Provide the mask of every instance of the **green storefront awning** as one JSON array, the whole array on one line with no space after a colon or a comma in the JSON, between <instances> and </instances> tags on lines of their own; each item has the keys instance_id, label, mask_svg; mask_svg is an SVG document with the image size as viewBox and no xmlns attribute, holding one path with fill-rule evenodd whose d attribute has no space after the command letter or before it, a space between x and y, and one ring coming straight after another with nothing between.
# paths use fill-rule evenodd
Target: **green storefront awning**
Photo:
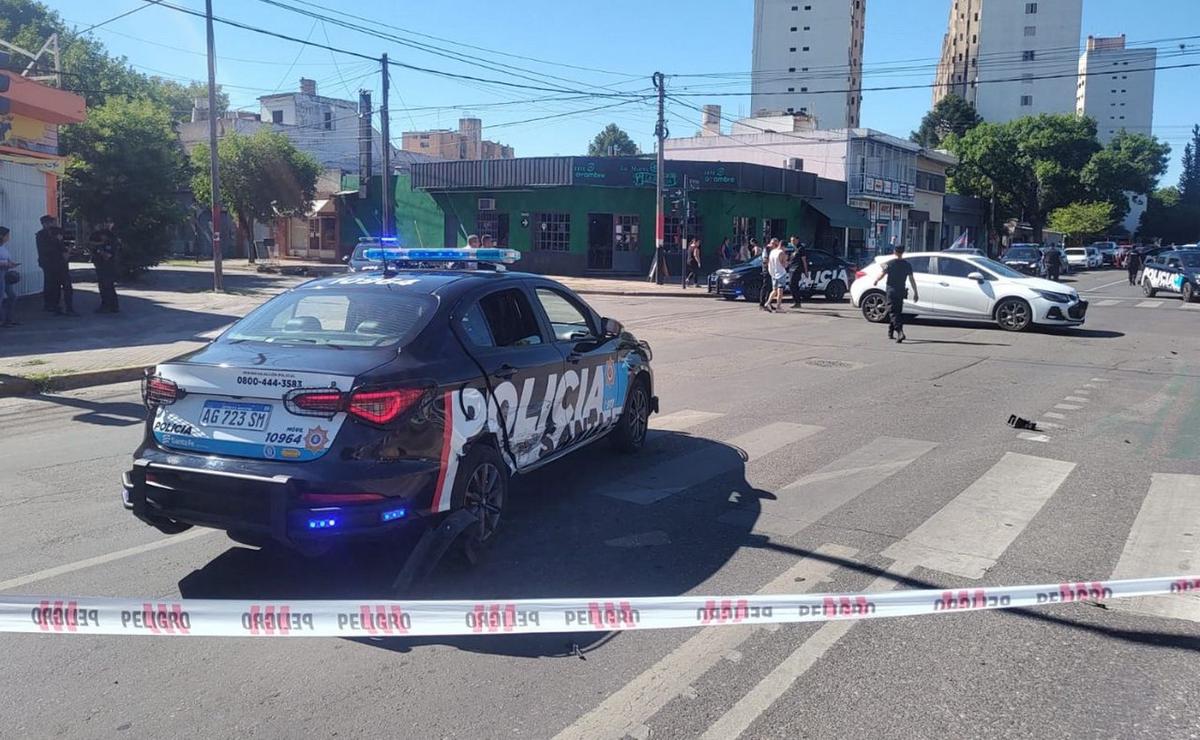
<instances>
[{"instance_id":1,"label":"green storefront awning","mask_svg":"<svg viewBox=\"0 0 1200 740\"><path fill-rule=\"evenodd\" d=\"M859 209L853 208L846 204L832 201L816 200L818 201L807 201L810 206L827 217L833 227L842 228L867 229L869 224L866 214Z\"/></svg>"}]
</instances>

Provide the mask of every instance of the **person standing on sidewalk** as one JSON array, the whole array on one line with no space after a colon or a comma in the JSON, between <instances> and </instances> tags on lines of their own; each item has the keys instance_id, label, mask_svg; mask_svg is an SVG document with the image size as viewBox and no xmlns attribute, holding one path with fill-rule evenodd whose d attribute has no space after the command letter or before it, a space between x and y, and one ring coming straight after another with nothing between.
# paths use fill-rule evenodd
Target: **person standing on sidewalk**
<instances>
[{"instance_id":1,"label":"person standing on sidewalk","mask_svg":"<svg viewBox=\"0 0 1200 740\"><path fill-rule=\"evenodd\" d=\"M700 239L693 238L688 247L688 260L687 258L688 273L686 277L685 284L689 283L698 287L698 273L700 269L701 251Z\"/></svg>"},{"instance_id":2,"label":"person standing on sidewalk","mask_svg":"<svg viewBox=\"0 0 1200 740\"><path fill-rule=\"evenodd\" d=\"M901 244L897 244L894 249L895 259L884 264L882 272L872 284L877 286L881 279L887 278L886 293L889 309L889 321L888 337L900 343L907 339L903 330L903 303L907 293L906 282L912 285L912 301L919 302L919 298L912 265L903 256L906 248Z\"/></svg>"},{"instance_id":3,"label":"person standing on sidewalk","mask_svg":"<svg viewBox=\"0 0 1200 740\"><path fill-rule=\"evenodd\" d=\"M767 303L772 291L772 281L770 273L770 255L779 245L779 239L771 239L760 253L761 261L761 283L759 300L760 310L768 310Z\"/></svg>"},{"instance_id":4,"label":"person standing on sidewalk","mask_svg":"<svg viewBox=\"0 0 1200 740\"><path fill-rule=\"evenodd\" d=\"M73 306L73 288L71 282L68 251L62 238L62 231L53 216L45 215L39 220L43 228L35 234L38 256L38 262L44 273L44 306L46 311L60 315L77 316ZM60 297L63 304L60 308Z\"/></svg>"},{"instance_id":5,"label":"person standing on sidewalk","mask_svg":"<svg viewBox=\"0 0 1200 740\"><path fill-rule=\"evenodd\" d=\"M0 291L2 295L0 302L0 326L7 328L18 324L15 318L17 296L15 284L21 279L15 268L21 264L13 261L11 253L7 246L10 236L10 229L0 226Z\"/></svg>"},{"instance_id":6,"label":"person standing on sidewalk","mask_svg":"<svg viewBox=\"0 0 1200 740\"><path fill-rule=\"evenodd\" d=\"M113 220L107 217L90 236L89 240L92 258L96 273L101 304L96 313L117 313L119 309L115 283L118 273L119 242L113 230Z\"/></svg>"}]
</instances>

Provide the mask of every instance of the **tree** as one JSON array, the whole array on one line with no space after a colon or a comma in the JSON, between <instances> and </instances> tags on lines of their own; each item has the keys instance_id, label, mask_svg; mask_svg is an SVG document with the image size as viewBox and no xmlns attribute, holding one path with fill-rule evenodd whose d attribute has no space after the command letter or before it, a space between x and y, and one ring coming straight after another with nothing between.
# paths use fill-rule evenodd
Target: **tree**
<instances>
[{"instance_id":1,"label":"tree","mask_svg":"<svg viewBox=\"0 0 1200 740\"><path fill-rule=\"evenodd\" d=\"M202 99L207 105L208 83L198 82L183 83L151 76L149 95L170 109L172 116L178 121L189 121L195 100ZM217 85L217 116L223 115L229 109L229 96Z\"/></svg>"},{"instance_id":2,"label":"tree","mask_svg":"<svg viewBox=\"0 0 1200 740\"><path fill-rule=\"evenodd\" d=\"M228 135L218 143L218 152L222 205L236 216L238 227L237 245L240 249L252 235L255 223L281 215L285 216L306 213L311 206L322 165L309 155L297 149L285 135L263 129L250 136ZM191 183L193 195L202 205L211 206L211 183L208 147L201 145L192 151L193 174Z\"/></svg>"},{"instance_id":3,"label":"tree","mask_svg":"<svg viewBox=\"0 0 1200 740\"><path fill-rule=\"evenodd\" d=\"M1178 188L1180 196L1182 202L1190 206L1200 207L1200 125L1194 125L1192 131L1192 139L1185 145L1182 162L1182 171Z\"/></svg>"},{"instance_id":4,"label":"tree","mask_svg":"<svg viewBox=\"0 0 1200 740\"><path fill-rule=\"evenodd\" d=\"M1147 209L1143 214L1137 232L1138 238L1144 241L1159 240L1167 244L1193 243L1200 237L1200 206L1189 204L1182 202L1180 191L1175 187L1166 187L1154 191L1148 196Z\"/></svg>"},{"instance_id":5,"label":"tree","mask_svg":"<svg viewBox=\"0 0 1200 740\"><path fill-rule=\"evenodd\" d=\"M923 118L919 129L910 134L910 139L926 148L939 148L949 135L961 136L983 122L972 104L959 96L951 94L941 99Z\"/></svg>"},{"instance_id":6,"label":"tree","mask_svg":"<svg viewBox=\"0 0 1200 740\"><path fill-rule=\"evenodd\" d=\"M630 136L614 123L609 123L593 140L589 145L588 156L598 157L611 156L636 156L641 152Z\"/></svg>"},{"instance_id":7,"label":"tree","mask_svg":"<svg viewBox=\"0 0 1200 740\"><path fill-rule=\"evenodd\" d=\"M1127 193L1146 194L1154 190L1160 177L1166 172L1169 162L1170 146L1155 137L1121 131L1113 139L1106 148L1095 154L1080 173L1081 180L1088 188L1093 199L1106 200L1114 205L1114 218L1119 220L1129 211Z\"/></svg>"},{"instance_id":8,"label":"tree","mask_svg":"<svg viewBox=\"0 0 1200 740\"><path fill-rule=\"evenodd\" d=\"M1105 201L1096 202L1078 202L1056 209L1049 214L1049 225L1051 229L1076 237L1106 234L1113 222L1115 210L1113 204Z\"/></svg>"},{"instance_id":9,"label":"tree","mask_svg":"<svg viewBox=\"0 0 1200 740\"><path fill-rule=\"evenodd\" d=\"M170 227L183 222L185 214L177 196L188 182L188 163L180 148L167 111L149 100L131 100L118 97L90 110L87 122L63 128L61 135L64 150L71 152L63 181L64 195L72 211L87 222L97 223L107 216L113 219L123 242L121 267L128 276L158 263L165 254Z\"/></svg>"}]
</instances>

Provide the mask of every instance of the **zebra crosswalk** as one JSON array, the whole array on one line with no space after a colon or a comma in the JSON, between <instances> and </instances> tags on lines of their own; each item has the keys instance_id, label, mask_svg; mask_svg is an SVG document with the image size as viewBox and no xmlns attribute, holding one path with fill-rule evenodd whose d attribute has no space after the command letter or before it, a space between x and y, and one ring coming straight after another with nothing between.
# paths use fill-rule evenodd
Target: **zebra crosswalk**
<instances>
[{"instance_id":1,"label":"zebra crosswalk","mask_svg":"<svg viewBox=\"0 0 1200 740\"><path fill-rule=\"evenodd\" d=\"M760 593L821 590L822 584L860 566L877 574L862 593L890 590L919 568L934 574L931 578L985 580L1038 518L1049 515L1050 504L1085 463L997 449L993 456L972 457L970 464L979 470L950 500L876 555L848 542L826 542L760 588ZM927 440L881 437L829 461L785 485L772 487L774 497L749 504L734 499L718 521L775 538L793 536L900 474L935 473L944 462L945 445ZM762 645L751 638L759 629L742 626L702 628L558 734L559 738L646 737L674 699L693 700L715 682L707 677L733 656ZM1063 581L1131 578L1194 573L1200 569L1200 474L1149 473L1145 489L1128 492L1140 507L1112 573L1075 573L1076 567L1047 561L1039 567L1047 573L1061 573ZM731 700L722 694L718 711L708 714L694 735L720 739L740 737L859 623L850 620L826 622L783 656L771 652L771 664ZM746 453L751 460L788 453L792 444L813 447L821 427L773 424L735 436L727 445L771 437L777 444L751 443ZM1108 604L1108 608L1147 616L1200 622L1200 595L1128 599ZM680 411L654 422L660 429L686 427L697 437L705 428L718 429L723 413ZM1095 379L1076 391L1076 401L1084 403L1089 391L1105 379ZM663 499L633 496L640 505ZM665 495L687 495L678 486ZM687 466L695 466L698 460L687 454ZM1038 537L1054 528L1037 527ZM758 468L747 470L747 478L756 476ZM810 448L798 457L812 459ZM881 556L891 564L875 566Z\"/></svg>"}]
</instances>

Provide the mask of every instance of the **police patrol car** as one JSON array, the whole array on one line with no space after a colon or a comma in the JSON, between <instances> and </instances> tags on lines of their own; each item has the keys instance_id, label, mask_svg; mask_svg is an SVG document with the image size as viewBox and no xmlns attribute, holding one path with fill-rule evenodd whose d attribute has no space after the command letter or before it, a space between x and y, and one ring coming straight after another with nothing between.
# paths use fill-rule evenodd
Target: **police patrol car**
<instances>
[{"instance_id":1,"label":"police patrol car","mask_svg":"<svg viewBox=\"0 0 1200 740\"><path fill-rule=\"evenodd\" d=\"M251 544L281 543L303 551L322 552L333 540L383 535L414 521L436 524L450 512L469 511L468 546L479 547L493 539L505 505L510 475L525 473L607 436L622 451L636 451L644 443L649 415L658 409L650 366L651 350L612 319L602 318L571 290L545 277L505 271L521 253L503 249L369 249L368 257L386 262L386 269L314 280L271 299L200 350L158 366L144 379L143 396L149 411L144 437L124 482L124 503L139 519L169 534L197 525L226 530L234 540ZM477 266L472 270L447 269L448 263Z\"/></svg>"},{"instance_id":2,"label":"police patrol car","mask_svg":"<svg viewBox=\"0 0 1200 740\"><path fill-rule=\"evenodd\" d=\"M1164 252L1147 258L1142 272L1141 281L1144 294L1148 297L1154 297L1159 290L1180 294L1185 303L1193 301L1200 297L1200 251L1192 250L1177 250Z\"/></svg>"},{"instance_id":3,"label":"police patrol car","mask_svg":"<svg viewBox=\"0 0 1200 740\"><path fill-rule=\"evenodd\" d=\"M804 276L798 261L793 260L789 268L789 295L798 292L805 299L820 295L831 301L842 301L853 280L856 270L855 266L849 262L824 251L809 248L806 252L809 270ZM762 283L762 257L757 257L745 263L717 270L709 276L707 292L732 301L742 297L752 300L758 300Z\"/></svg>"}]
</instances>

